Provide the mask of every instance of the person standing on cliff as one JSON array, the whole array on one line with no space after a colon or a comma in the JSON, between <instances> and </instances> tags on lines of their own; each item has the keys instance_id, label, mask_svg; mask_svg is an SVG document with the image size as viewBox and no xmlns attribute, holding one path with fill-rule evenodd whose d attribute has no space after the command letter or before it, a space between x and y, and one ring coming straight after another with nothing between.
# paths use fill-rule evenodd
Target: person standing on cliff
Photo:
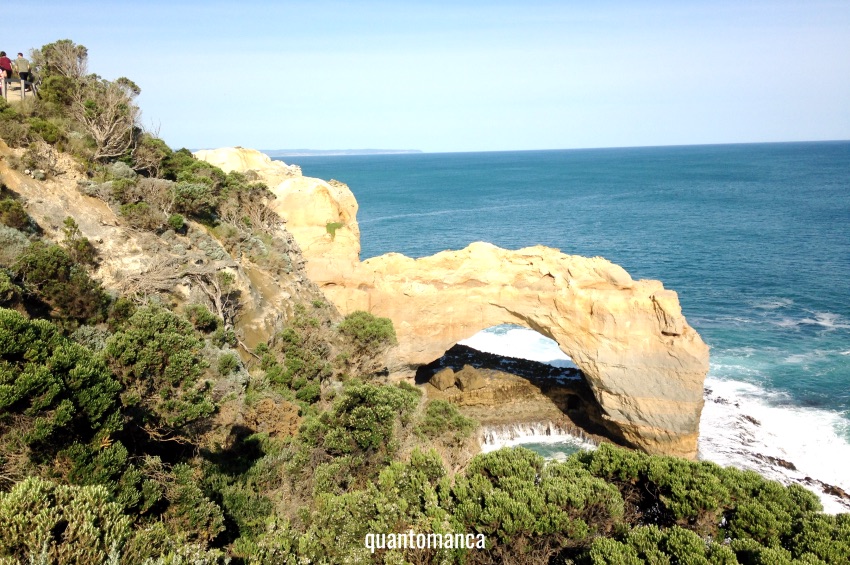
<instances>
[{"instance_id":1,"label":"person standing on cliff","mask_svg":"<svg viewBox=\"0 0 850 565\"><path fill-rule=\"evenodd\" d=\"M32 82L30 70L30 64L28 60L24 58L22 53L18 53L16 60L12 63L22 81Z\"/></svg>"},{"instance_id":2,"label":"person standing on cliff","mask_svg":"<svg viewBox=\"0 0 850 565\"><path fill-rule=\"evenodd\" d=\"M6 51L0 51L0 73L3 77L7 78L11 78L12 74L12 67L10 59L6 55Z\"/></svg>"}]
</instances>

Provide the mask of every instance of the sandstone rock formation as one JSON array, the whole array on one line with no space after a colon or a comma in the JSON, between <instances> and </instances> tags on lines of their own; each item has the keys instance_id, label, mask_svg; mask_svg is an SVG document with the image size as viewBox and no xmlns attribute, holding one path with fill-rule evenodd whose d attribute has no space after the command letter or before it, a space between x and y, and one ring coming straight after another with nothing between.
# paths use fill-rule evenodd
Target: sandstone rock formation
<instances>
[{"instance_id":1,"label":"sandstone rock formation","mask_svg":"<svg viewBox=\"0 0 850 565\"><path fill-rule=\"evenodd\" d=\"M257 169L278 197L274 204L304 253L307 274L343 314L362 309L393 320L399 342L390 369L408 372L441 356L453 344L491 326L507 323L522 325L555 340L583 371L603 412L603 418L609 431L627 443L651 452L696 457L699 419L703 403L703 382L708 369L708 348L683 317L676 293L651 280L634 281L624 269L604 259L566 255L557 250L540 246L510 251L485 243L474 243L461 251L447 251L417 260L393 253L359 262L359 231L356 222L357 203L346 186L295 176L279 182ZM328 224L341 223L332 237Z\"/></svg>"},{"instance_id":2,"label":"sandstone rock formation","mask_svg":"<svg viewBox=\"0 0 850 565\"><path fill-rule=\"evenodd\" d=\"M455 376L456 385L462 392L468 392L481 389L487 386L487 382L481 374L469 365L462 368Z\"/></svg>"},{"instance_id":3,"label":"sandstone rock formation","mask_svg":"<svg viewBox=\"0 0 850 565\"><path fill-rule=\"evenodd\" d=\"M444 391L455 386L455 373L451 368L447 367L432 375L434 376L428 382L440 391Z\"/></svg>"},{"instance_id":4,"label":"sandstone rock formation","mask_svg":"<svg viewBox=\"0 0 850 565\"><path fill-rule=\"evenodd\" d=\"M151 289L171 291L186 302L203 301L204 297L190 274L203 270L210 272L226 271L235 276L234 286L239 292L240 311L236 321L237 334L247 347L253 347L267 340L291 312L293 299L308 302L322 295L305 275L300 252L291 235L282 230L274 237L286 250L290 266L289 273L282 273L277 269L267 269L248 261L238 261L229 255L203 225L195 224L183 235L168 231L160 235L148 231L129 228L105 201L84 194L84 186L89 182L70 156L56 153L55 174L44 181L38 181L14 169L9 163L22 155L24 149L11 149L0 139L0 183L20 197L27 212L39 225L47 239L63 241L63 220L69 216L75 219L82 234L94 243L99 255L98 266L94 275L106 288L131 294L134 281L146 281L163 288ZM249 152L250 159L243 161L253 165L264 162Z\"/></svg>"},{"instance_id":5,"label":"sandstone rock formation","mask_svg":"<svg viewBox=\"0 0 850 565\"><path fill-rule=\"evenodd\" d=\"M301 168L295 165L288 165L281 161L277 161L258 151L238 147L210 150L200 150L194 153L195 157L217 166L227 173L234 171L245 173L253 172L264 179L267 184L275 185L290 177L301 176Z\"/></svg>"}]
</instances>

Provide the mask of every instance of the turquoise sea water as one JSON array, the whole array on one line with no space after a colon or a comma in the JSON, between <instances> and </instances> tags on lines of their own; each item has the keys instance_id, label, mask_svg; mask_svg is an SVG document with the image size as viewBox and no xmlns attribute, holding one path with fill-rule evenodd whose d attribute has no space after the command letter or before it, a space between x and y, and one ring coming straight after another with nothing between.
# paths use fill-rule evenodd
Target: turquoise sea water
<instances>
[{"instance_id":1,"label":"turquoise sea water","mask_svg":"<svg viewBox=\"0 0 850 565\"><path fill-rule=\"evenodd\" d=\"M565 253L604 257L624 267L635 278L655 278L678 292L684 313L712 349L706 404L752 406L752 414L767 408L805 417L785 434L834 433L830 441L850 442L850 142L830 142L515 152L294 158L306 176L344 181L358 197L363 259L391 251L418 257L484 240L511 249L538 244L559 248ZM711 448L708 430L705 451L720 450L728 440L717 430L716 445ZM765 441L778 449L785 439L781 435ZM707 412L703 419L721 427L728 413L715 422ZM815 457L814 451L789 451L799 457Z\"/></svg>"}]
</instances>

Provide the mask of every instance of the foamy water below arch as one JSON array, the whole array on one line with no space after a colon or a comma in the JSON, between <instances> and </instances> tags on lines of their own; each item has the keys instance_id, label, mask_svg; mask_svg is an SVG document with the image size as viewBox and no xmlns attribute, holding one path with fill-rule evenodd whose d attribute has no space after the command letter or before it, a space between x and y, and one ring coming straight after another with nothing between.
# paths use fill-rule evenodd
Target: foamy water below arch
<instances>
[{"instance_id":1,"label":"foamy water below arch","mask_svg":"<svg viewBox=\"0 0 850 565\"><path fill-rule=\"evenodd\" d=\"M827 513L850 512L850 506L839 499L824 493L816 481L850 491L850 444L846 439L848 421L839 413L823 409L794 406L777 393L772 393L753 384L712 375L719 368L713 364L705 385L705 403L701 420L699 442L699 458L727 466L756 471L767 478L787 484L798 483L808 488L819 496ZM459 343L485 352L548 363L560 367L575 365L555 342L529 329L506 325L487 329ZM580 449L593 449L592 444L567 433L560 433L539 426L527 429L518 427L485 435L481 450L487 452L503 447L525 446L548 458L560 459Z\"/></svg>"}]
</instances>

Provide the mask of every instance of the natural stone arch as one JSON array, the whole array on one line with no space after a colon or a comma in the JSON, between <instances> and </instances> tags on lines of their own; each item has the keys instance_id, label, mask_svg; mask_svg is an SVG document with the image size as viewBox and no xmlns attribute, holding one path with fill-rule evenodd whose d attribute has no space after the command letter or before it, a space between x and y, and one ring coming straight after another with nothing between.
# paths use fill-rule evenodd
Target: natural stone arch
<instances>
[{"instance_id":1,"label":"natural stone arch","mask_svg":"<svg viewBox=\"0 0 850 565\"><path fill-rule=\"evenodd\" d=\"M708 348L682 315L676 293L651 280L633 281L626 271L604 259L572 256L541 246L509 251L484 243L415 260L393 252L361 262L355 198L344 184L311 179L292 173L281 181L278 169L286 165L262 162L255 172L269 183L277 198L269 204L287 220L287 227L305 254L307 273L343 314L362 309L392 319L400 342L389 361L391 370L412 372L415 367L432 361L453 344L491 326L507 322L525 326L555 340L582 370L602 408L607 427L626 441L649 452L696 457L699 420L703 404L703 384L708 368ZM246 170L237 163L263 161L258 158L233 159L231 149L227 160L209 152L203 158L232 170ZM327 228L329 223L343 224L332 233Z\"/></svg>"},{"instance_id":2,"label":"natural stone arch","mask_svg":"<svg viewBox=\"0 0 850 565\"><path fill-rule=\"evenodd\" d=\"M438 357L452 345L488 327L506 323L522 325L554 340L584 373L601 407L609 429L627 442L650 452L695 457L699 418L703 402L703 383L708 367L708 349L682 316L676 293L665 289L658 281L635 281L621 268L601 258L572 257L542 246L509 251L484 243L476 243L460 251L449 251L416 260L393 253L359 263L344 280L316 281L343 313L362 309L393 320L399 340L391 369L411 370Z\"/></svg>"}]
</instances>

